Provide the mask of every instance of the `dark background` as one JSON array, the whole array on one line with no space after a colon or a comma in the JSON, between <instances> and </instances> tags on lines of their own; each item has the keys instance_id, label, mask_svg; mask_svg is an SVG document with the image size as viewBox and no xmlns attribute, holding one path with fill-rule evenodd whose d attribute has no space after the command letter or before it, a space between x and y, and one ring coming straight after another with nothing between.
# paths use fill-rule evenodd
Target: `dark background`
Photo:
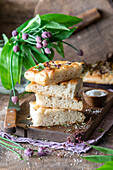
<instances>
[{"instance_id":1,"label":"dark background","mask_svg":"<svg viewBox=\"0 0 113 170\"><path fill-rule=\"evenodd\" d=\"M0 0L0 40L2 37L2 33L5 33L9 38L11 35L12 30L19 26L21 24L25 21L33 17L37 13L41 14L48 13L60 13L72 15L77 15L93 8L98 8L101 12L102 18L98 21L94 23L82 30L74 34L69 38L66 41L70 43L78 48L82 49L84 52L84 57L78 57L73 49L64 45L65 53L65 60L78 61L85 61L88 63L93 63L100 60L104 60L106 57L108 53L113 52L113 4L112 0L18 0ZM56 59L62 60L61 56L56 55L55 58Z\"/></svg>"}]
</instances>

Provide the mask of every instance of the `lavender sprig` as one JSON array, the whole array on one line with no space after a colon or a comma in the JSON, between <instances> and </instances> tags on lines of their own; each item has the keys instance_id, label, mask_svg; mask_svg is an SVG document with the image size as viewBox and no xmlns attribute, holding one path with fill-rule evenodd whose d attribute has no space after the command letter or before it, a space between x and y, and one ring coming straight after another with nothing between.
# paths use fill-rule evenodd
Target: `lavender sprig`
<instances>
[{"instance_id":1,"label":"lavender sprig","mask_svg":"<svg viewBox=\"0 0 113 170\"><path fill-rule=\"evenodd\" d=\"M29 157L31 157L32 156L34 152L38 152L36 153L40 156L44 156L50 153L47 149L46 151L46 148L42 147L39 147L38 150L34 150L30 148L27 148L27 149L23 147L15 142L11 140L0 136L0 145L10 150L18 155L20 159L25 161L27 161L23 159L22 156L15 151L8 147L16 148L14 149L20 149L24 151L24 154L28 156ZM4 140L10 142L16 145L18 146L16 146L12 145L3 141Z\"/></svg>"}]
</instances>

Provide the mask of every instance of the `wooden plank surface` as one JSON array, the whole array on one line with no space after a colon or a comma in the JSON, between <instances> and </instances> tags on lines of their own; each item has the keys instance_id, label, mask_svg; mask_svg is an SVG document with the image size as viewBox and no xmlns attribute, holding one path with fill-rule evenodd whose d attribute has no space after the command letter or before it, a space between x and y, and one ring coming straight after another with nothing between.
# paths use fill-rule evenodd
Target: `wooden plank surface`
<instances>
[{"instance_id":1,"label":"wooden plank surface","mask_svg":"<svg viewBox=\"0 0 113 170\"><path fill-rule=\"evenodd\" d=\"M36 14L37 12L41 14L48 13L59 13L73 15L77 15L93 8L98 8L100 11L102 15L102 19L81 31L80 31L72 36L67 40L66 41L71 44L78 48L79 48L83 49L84 53L84 57L79 57L77 56L75 51L70 47L66 48L68 47L64 44L65 54L65 59L68 60L75 61L79 61L83 60L89 63L90 63L101 60L106 58L107 53L112 52L113 50L112 46L113 42L113 8L111 4L108 0L81 0L56 0L54 1L50 0L44 1L46 0L40 0L36 8L35 13ZM57 53L55 59L62 59ZM46 4L46 9L45 6L45 2Z\"/></svg>"},{"instance_id":2,"label":"wooden plank surface","mask_svg":"<svg viewBox=\"0 0 113 170\"><path fill-rule=\"evenodd\" d=\"M85 29L75 34L70 38L66 41L73 45L84 50L85 57L76 57L75 51L70 48L65 47L66 60L76 61L75 60L79 61L84 60L88 62L94 62L97 60L104 59L107 53L111 51L112 53L113 45L113 7L108 0L70 0L41 0L25 1L21 0L19 1L9 0L0 1L0 13L2 14L0 20L1 29L1 33L5 32L6 34L10 35L10 31L27 19L32 17L34 12L34 8L36 7L36 12L41 14L54 12L59 13L63 13L73 15L77 15L93 8L97 8L101 10L102 14L102 20L97 22L96 24L93 24ZM66 170L70 169L75 170L73 169L80 170L88 170L95 169L101 165L83 160L76 154L70 153L72 152L61 151L62 156L64 154L65 156L58 157L57 155L60 151L53 151L49 156L43 157L39 160L37 156L29 159L29 165L19 160L17 156L12 153L1 147L0 148L0 170L10 169L8 170L22 169L20 170L28 169L32 170L37 169L45 170L56 169L60 170L64 169ZM102 139L98 145L109 148L113 149L113 126L103 139ZM0 94L0 124L3 121L8 103L9 96ZM84 154L84 156L88 155L99 154L103 154L94 150L90 150L89 152ZM24 147L32 147L33 149L37 149L37 147L34 147L28 144L23 144ZM20 100L20 104L21 103L26 100L28 96L26 95ZM56 59L62 59L62 58L56 55ZM113 113L113 107L111 111Z\"/></svg>"},{"instance_id":3,"label":"wooden plank surface","mask_svg":"<svg viewBox=\"0 0 113 170\"><path fill-rule=\"evenodd\" d=\"M50 0L27 0L29 1L23 0L18 1L16 0L3 0L5 1L0 1L0 34L0 38L2 38L2 33L6 33L10 38L11 32L11 31L17 27L22 23L28 19L33 17L36 13L42 14L47 13L62 13L72 15L79 15L84 12L85 12L94 8L98 8L101 13L102 17L102 19L84 29L85 30L80 31L72 36L67 40L65 40L78 48L84 49L83 50L85 55L82 57L77 56L75 51L70 47L67 48L67 45L64 45L66 60L77 61L85 60L85 61L89 63L105 59L107 54L112 51L113 38L113 2L110 0L89 0L80 0L54 0L56 1ZM57 53L55 59L61 59L63 60ZM46 8L45 6L46 3Z\"/></svg>"}]
</instances>

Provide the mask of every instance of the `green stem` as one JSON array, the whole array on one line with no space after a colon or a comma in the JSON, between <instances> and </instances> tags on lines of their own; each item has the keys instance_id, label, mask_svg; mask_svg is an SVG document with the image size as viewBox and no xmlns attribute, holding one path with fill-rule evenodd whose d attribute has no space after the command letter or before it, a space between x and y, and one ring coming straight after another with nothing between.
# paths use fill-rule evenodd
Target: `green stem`
<instances>
[{"instance_id":1,"label":"green stem","mask_svg":"<svg viewBox=\"0 0 113 170\"><path fill-rule=\"evenodd\" d=\"M38 152L38 150L33 150L34 152Z\"/></svg>"},{"instance_id":2,"label":"green stem","mask_svg":"<svg viewBox=\"0 0 113 170\"><path fill-rule=\"evenodd\" d=\"M39 30L32 34L34 35L34 36L39 34L36 33L38 33L42 30L46 28L46 26L43 27L39 29Z\"/></svg>"},{"instance_id":3,"label":"green stem","mask_svg":"<svg viewBox=\"0 0 113 170\"><path fill-rule=\"evenodd\" d=\"M79 50L70 44L66 42L61 40L61 42L68 45L77 51L79 51Z\"/></svg>"},{"instance_id":4,"label":"green stem","mask_svg":"<svg viewBox=\"0 0 113 170\"><path fill-rule=\"evenodd\" d=\"M14 142L9 139L4 138L0 136L1 139L5 140L14 144L20 147L13 146L0 140L0 143L4 143L3 144L8 146L11 147L18 149L26 150L27 149L23 147L15 142ZM39 150L32 150L36 152Z\"/></svg>"},{"instance_id":5,"label":"green stem","mask_svg":"<svg viewBox=\"0 0 113 170\"><path fill-rule=\"evenodd\" d=\"M24 92L18 96L20 98L24 96L24 95L28 93L29 94L33 94L33 92L25 92L27 91Z\"/></svg>"},{"instance_id":6,"label":"green stem","mask_svg":"<svg viewBox=\"0 0 113 170\"><path fill-rule=\"evenodd\" d=\"M19 98L23 97L26 93L29 93L25 91L17 97L19 97Z\"/></svg>"},{"instance_id":7,"label":"green stem","mask_svg":"<svg viewBox=\"0 0 113 170\"><path fill-rule=\"evenodd\" d=\"M13 76L12 69L12 64L13 52L12 53L10 60L10 69L11 79L13 92L13 95L16 96L14 86Z\"/></svg>"},{"instance_id":8,"label":"green stem","mask_svg":"<svg viewBox=\"0 0 113 170\"><path fill-rule=\"evenodd\" d=\"M1 146L9 150L18 155L18 156L20 160L25 160L23 161L28 162L23 158L22 157L19 153L18 153L15 151L11 149L6 146L5 146L0 143Z\"/></svg>"},{"instance_id":9,"label":"green stem","mask_svg":"<svg viewBox=\"0 0 113 170\"><path fill-rule=\"evenodd\" d=\"M1 136L0 137L1 139L12 143L20 147L21 147L21 145L16 143L16 142L13 141L9 139L5 138Z\"/></svg>"},{"instance_id":10,"label":"green stem","mask_svg":"<svg viewBox=\"0 0 113 170\"><path fill-rule=\"evenodd\" d=\"M28 34L29 36L30 37L34 39L36 42L36 37L30 34Z\"/></svg>"},{"instance_id":11,"label":"green stem","mask_svg":"<svg viewBox=\"0 0 113 170\"><path fill-rule=\"evenodd\" d=\"M25 148L21 147L14 146L7 143L0 140L0 143L4 144L4 145L18 149L25 150Z\"/></svg>"}]
</instances>

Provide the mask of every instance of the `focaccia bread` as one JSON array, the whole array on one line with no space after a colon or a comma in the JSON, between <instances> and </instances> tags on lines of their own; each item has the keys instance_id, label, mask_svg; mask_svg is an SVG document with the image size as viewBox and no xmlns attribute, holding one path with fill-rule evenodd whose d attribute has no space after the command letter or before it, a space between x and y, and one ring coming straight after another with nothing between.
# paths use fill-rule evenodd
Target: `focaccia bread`
<instances>
[{"instance_id":1,"label":"focaccia bread","mask_svg":"<svg viewBox=\"0 0 113 170\"><path fill-rule=\"evenodd\" d=\"M46 62L42 64L37 65L31 68L27 71L25 73L25 78L28 79L28 80L44 86L53 84L61 82L66 81L73 79L75 79L81 76L82 72L82 68L83 62L77 62L61 61L49 61L51 62Z\"/></svg>"},{"instance_id":2,"label":"focaccia bread","mask_svg":"<svg viewBox=\"0 0 113 170\"><path fill-rule=\"evenodd\" d=\"M109 84L109 85L113 84L113 70L112 72L108 72L104 74L102 74L98 71L91 72L93 73L91 75L90 71L89 71L87 72L86 72L83 78L83 82L91 83L102 84Z\"/></svg>"},{"instance_id":3,"label":"focaccia bread","mask_svg":"<svg viewBox=\"0 0 113 170\"><path fill-rule=\"evenodd\" d=\"M84 122L85 116L82 112L75 111L71 110L61 109L57 109L47 108L36 106L36 102L30 102L30 115L32 119L33 125L33 126L37 127L40 126L47 126L62 125L67 124L80 123Z\"/></svg>"},{"instance_id":4,"label":"focaccia bread","mask_svg":"<svg viewBox=\"0 0 113 170\"><path fill-rule=\"evenodd\" d=\"M47 95L57 97L69 98L73 99L75 97L82 86L82 78L77 78L79 79L67 81L59 83L60 84L56 84L45 86L44 86L34 83L33 82L28 85L27 85L25 90L28 92L33 92L38 93L43 95Z\"/></svg>"},{"instance_id":5,"label":"focaccia bread","mask_svg":"<svg viewBox=\"0 0 113 170\"><path fill-rule=\"evenodd\" d=\"M108 53L105 59L103 60L98 61L92 64L90 64L84 63L84 71L83 82L90 83L98 84L113 85L113 53L109 52L111 53Z\"/></svg>"},{"instance_id":6,"label":"focaccia bread","mask_svg":"<svg viewBox=\"0 0 113 170\"><path fill-rule=\"evenodd\" d=\"M76 97L73 98L75 99L68 99L60 97L56 97L44 95L39 95L41 94L36 93L36 105L44 107L48 107L57 108L62 109L60 108L64 109L68 109L73 110L82 111L83 107L83 102Z\"/></svg>"}]
</instances>

